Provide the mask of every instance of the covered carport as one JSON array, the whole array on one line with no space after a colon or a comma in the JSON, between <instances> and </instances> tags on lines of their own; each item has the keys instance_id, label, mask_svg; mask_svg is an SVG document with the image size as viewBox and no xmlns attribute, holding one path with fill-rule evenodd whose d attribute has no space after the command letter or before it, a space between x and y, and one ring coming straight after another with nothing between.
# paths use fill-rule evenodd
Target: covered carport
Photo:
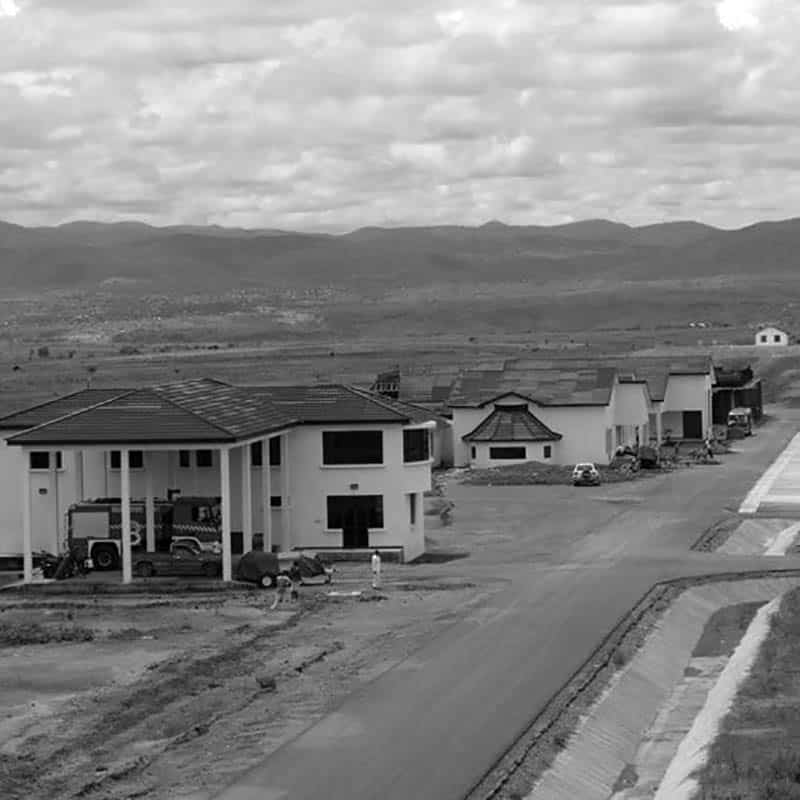
<instances>
[{"instance_id":1,"label":"covered carport","mask_svg":"<svg viewBox=\"0 0 800 800\"><path fill-rule=\"evenodd\" d=\"M251 445L260 445L265 464L273 438L281 442L281 498L288 500L290 488L288 441L295 419L265 399L243 389L208 379L199 379L143 389L128 390L88 408L58 418L26 430L7 439L8 445L31 451L50 451L50 462L56 464L56 451L76 453L78 496L82 498L97 462L96 454L119 452L119 491L121 511L121 559L123 583L132 580L130 452L141 451L146 511L146 542L148 550L155 547L155 499L166 494L163 471L157 467L179 452L212 451L216 456L221 518L222 580L232 580L231 511L235 502L240 499L243 549L252 549L254 490L251 471ZM33 574L30 474L26 468L21 479L24 581L31 582ZM260 501L265 551L272 548L271 470L264 467L255 495ZM241 498L233 498L230 467L234 458L241 459ZM289 530L290 502L281 502L281 512L286 518L284 529Z\"/></svg>"}]
</instances>

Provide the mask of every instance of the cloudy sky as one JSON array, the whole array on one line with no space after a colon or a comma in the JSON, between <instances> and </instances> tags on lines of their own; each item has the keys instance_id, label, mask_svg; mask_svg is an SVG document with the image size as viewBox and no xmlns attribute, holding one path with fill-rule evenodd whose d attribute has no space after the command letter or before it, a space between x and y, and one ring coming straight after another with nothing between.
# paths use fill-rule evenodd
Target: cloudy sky
<instances>
[{"instance_id":1,"label":"cloudy sky","mask_svg":"<svg viewBox=\"0 0 800 800\"><path fill-rule=\"evenodd\" d=\"M637 224L689 217L725 227L800 215L800 7L798 0L632 0L616 3L580 0L186 0L0 0L0 219L26 224L51 224L73 219L139 219L156 224L191 223L339 231L370 224L480 223L494 218L513 223L553 224L592 216Z\"/></svg>"}]
</instances>

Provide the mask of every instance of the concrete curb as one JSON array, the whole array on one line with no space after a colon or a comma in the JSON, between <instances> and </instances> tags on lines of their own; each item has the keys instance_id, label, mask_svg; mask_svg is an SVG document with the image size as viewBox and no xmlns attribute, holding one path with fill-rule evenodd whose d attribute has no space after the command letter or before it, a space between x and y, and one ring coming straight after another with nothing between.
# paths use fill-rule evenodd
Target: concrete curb
<instances>
[{"instance_id":1,"label":"concrete curb","mask_svg":"<svg viewBox=\"0 0 800 800\"><path fill-rule=\"evenodd\" d=\"M728 605L753 601L767 601L800 584L798 577L775 577L710 583L687 589L676 599L628 665L620 671L607 691L583 719L578 730L525 800L607 800L612 794L616 780L626 765L633 761L642 738L679 681L708 619L718 609Z\"/></svg>"}]
</instances>

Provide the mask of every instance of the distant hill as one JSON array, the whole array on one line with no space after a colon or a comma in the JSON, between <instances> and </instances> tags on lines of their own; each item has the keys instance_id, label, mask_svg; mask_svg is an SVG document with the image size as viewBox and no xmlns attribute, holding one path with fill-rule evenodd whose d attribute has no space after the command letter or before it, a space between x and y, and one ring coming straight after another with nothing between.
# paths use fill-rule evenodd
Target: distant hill
<instances>
[{"instance_id":1,"label":"distant hill","mask_svg":"<svg viewBox=\"0 0 800 800\"><path fill-rule=\"evenodd\" d=\"M26 227L0 222L0 287L30 290L66 287L93 287L108 279L123 279L144 291L228 289L248 285L295 287L337 286L366 292L443 283L542 282L579 279L651 281L663 278L753 274L795 275L800 245L800 219L762 223L729 232L691 221L633 227L606 220L588 220L553 226L522 226L493 221L481 226L366 227L338 236L267 229L257 230L188 225L156 227L136 222L107 224L81 220L54 227Z\"/></svg>"}]
</instances>

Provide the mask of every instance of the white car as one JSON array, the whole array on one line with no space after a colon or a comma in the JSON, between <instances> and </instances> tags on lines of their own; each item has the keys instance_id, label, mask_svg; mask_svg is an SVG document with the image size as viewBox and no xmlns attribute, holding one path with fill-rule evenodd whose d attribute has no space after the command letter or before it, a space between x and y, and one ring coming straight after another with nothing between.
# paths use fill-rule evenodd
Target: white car
<instances>
[{"instance_id":1,"label":"white car","mask_svg":"<svg viewBox=\"0 0 800 800\"><path fill-rule=\"evenodd\" d=\"M600 474L595 465L590 462L583 462L576 464L572 474L573 485L599 485L601 481Z\"/></svg>"}]
</instances>

